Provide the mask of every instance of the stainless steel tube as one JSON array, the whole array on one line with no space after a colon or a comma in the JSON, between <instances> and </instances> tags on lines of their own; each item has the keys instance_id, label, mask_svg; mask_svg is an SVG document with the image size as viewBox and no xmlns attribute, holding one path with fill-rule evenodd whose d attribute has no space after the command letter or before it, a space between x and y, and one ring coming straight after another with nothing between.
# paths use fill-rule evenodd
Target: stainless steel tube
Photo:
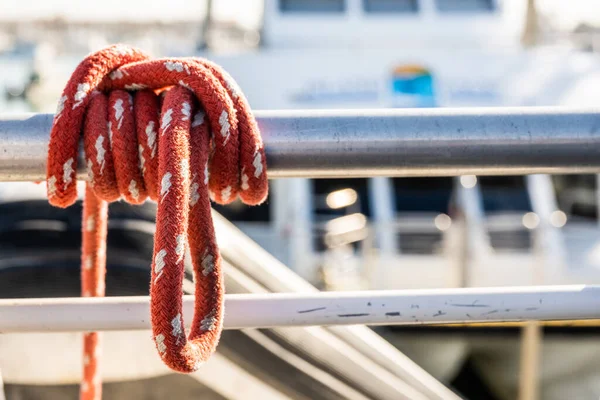
<instances>
[{"instance_id":1,"label":"stainless steel tube","mask_svg":"<svg viewBox=\"0 0 600 400\"><path fill-rule=\"evenodd\" d=\"M600 109L530 108L513 108L439 109L336 110L284 111L257 111L256 115L265 140L270 177L428 176L452 176L469 174L596 173L600 172ZM48 138L52 115L0 116L0 181L28 181L45 179L45 165ZM81 169L79 177L85 177Z\"/></svg>"},{"instance_id":2,"label":"stainless steel tube","mask_svg":"<svg viewBox=\"0 0 600 400\"><path fill-rule=\"evenodd\" d=\"M379 291L343 292L236 294L226 296L226 306L225 329L263 328L293 326L373 325L412 325L539 320L571 320L600 318L600 287L584 285L566 285L562 286L545 286ZM134 297L80 298L28 299L0 299L0 333L123 330L149 329L149 297ZM184 313L189 321L193 311L194 296L184 296Z\"/></svg>"}]
</instances>

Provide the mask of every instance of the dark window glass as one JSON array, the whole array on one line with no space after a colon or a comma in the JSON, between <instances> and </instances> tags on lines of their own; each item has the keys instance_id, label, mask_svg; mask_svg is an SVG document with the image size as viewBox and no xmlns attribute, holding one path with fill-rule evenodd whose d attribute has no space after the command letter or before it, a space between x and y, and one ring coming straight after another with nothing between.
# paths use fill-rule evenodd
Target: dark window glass
<instances>
[{"instance_id":1,"label":"dark window glass","mask_svg":"<svg viewBox=\"0 0 600 400\"><path fill-rule=\"evenodd\" d=\"M218 212L227 219L232 222L264 222L266 223L271 221L271 211L269 201L268 199L260 205L256 206L249 206L244 204L238 199L232 203L224 206L212 202L213 209Z\"/></svg>"},{"instance_id":2,"label":"dark window glass","mask_svg":"<svg viewBox=\"0 0 600 400\"><path fill-rule=\"evenodd\" d=\"M597 186L596 175L559 175L553 177L553 181L559 208L571 217L585 219L598 220L597 210Z\"/></svg>"},{"instance_id":3,"label":"dark window glass","mask_svg":"<svg viewBox=\"0 0 600 400\"><path fill-rule=\"evenodd\" d=\"M489 212L514 211L533 211L525 181L525 177L521 176L502 176L500 177L478 177L484 204L484 211Z\"/></svg>"},{"instance_id":4,"label":"dark window glass","mask_svg":"<svg viewBox=\"0 0 600 400\"><path fill-rule=\"evenodd\" d=\"M453 188L453 182L452 178L393 178L392 181L394 193L394 204L396 213L411 212L426 212L449 213L449 209Z\"/></svg>"},{"instance_id":5,"label":"dark window glass","mask_svg":"<svg viewBox=\"0 0 600 400\"><path fill-rule=\"evenodd\" d=\"M279 7L281 12L316 13L343 13L345 10L345 0L280 0Z\"/></svg>"},{"instance_id":6,"label":"dark window glass","mask_svg":"<svg viewBox=\"0 0 600 400\"><path fill-rule=\"evenodd\" d=\"M436 0L436 4L437 8L440 12L456 13L467 12L489 12L494 11L495 7L495 0Z\"/></svg>"},{"instance_id":7,"label":"dark window glass","mask_svg":"<svg viewBox=\"0 0 600 400\"><path fill-rule=\"evenodd\" d=\"M364 0L363 5L364 11L368 13L414 13L418 12L418 0Z\"/></svg>"},{"instance_id":8,"label":"dark window glass","mask_svg":"<svg viewBox=\"0 0 600 400\"><path fill-rule=\"evenodd\" d=\"M480 187L483 201L484 212L489 213L503 213L523 212L523 214L532 211L532 207L524 176L493 176L483 177L477 176ZM518 252L530 249L532 245L531 231L527 230L520 222L510 229L499 229L493 225L489 226L488 231L491 246L497 251L510 252Z\"/></svg>"},{"instance_id":9,"label":"dark window glass","mask_svg":"<svg viewBox=\"0 0 600 400\"><path fill-rule=\"evenodd\" d=\"M453 178L435 177L433 178L392 178L392 182L394 197L394 212L399 213L440 213L451 214L450 209L453 190ZM442 251L443 234L439 231L427 232L418 232L406 231L396 234L399 250L404 254L436 254Z\"/></svg>"}]
</instances>

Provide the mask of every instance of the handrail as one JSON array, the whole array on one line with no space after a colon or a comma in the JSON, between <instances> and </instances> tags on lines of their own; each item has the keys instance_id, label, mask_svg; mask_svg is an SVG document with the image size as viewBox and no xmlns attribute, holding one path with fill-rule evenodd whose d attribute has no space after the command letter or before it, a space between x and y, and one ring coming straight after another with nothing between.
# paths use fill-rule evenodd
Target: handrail
<instances>
[{"instance_id":1,"label":"handrail","mask_svg":"<svg viewBox=\"0 0 600 400\"><path fill-rule=\"evenodd\" d=\"M600 173L600 108L585 108L532 107L528 108L492 108L351 110L257 111L256 115L265 141L270 178L293 177L420 176L497 175L543 173ZM0 181L37 181L45 179L45 164L47 156L47 145L52 118L50 114L25 114L14 116L0 116ZM85 179L84 170L80 169L77 174L80 179Z\"/></svg>"},{"instance_id":2,"label":"handrail","mask_svg":"<svg viewBox=\"0 0 600 400\"><path fill-rule=\"evenodd\" d=\"M226 308L225 329L265 328L289 326L325 326L367 324L372 325L412 325L530 320L555 320L600 319L600 286L578 285L552 286L442 289L379 291L297 293L242 294L226 295ZM0 299L0 332L50 332L128 330L149 329L148 309L149 297L134 297L80 298L28 299ZM193 296L184 296L184 312L191 316L193 308Z\"/></svg>"}]
</instances>

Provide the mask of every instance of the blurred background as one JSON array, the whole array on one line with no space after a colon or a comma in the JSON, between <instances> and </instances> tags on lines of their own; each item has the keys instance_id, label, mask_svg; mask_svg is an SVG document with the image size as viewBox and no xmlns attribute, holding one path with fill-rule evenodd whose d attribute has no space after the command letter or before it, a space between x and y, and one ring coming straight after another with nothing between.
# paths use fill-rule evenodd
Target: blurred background
<instances>
[{"instance_id":1,"label":"blurred background","mask_svg":"<svg viewBox=\"0 0 600 400\"><path fill-rule=\"evenodd\" d=\"M117 41L139 47L155 56L201 56L217 61L234 77L255 109L555 106L600 106L600 3L596 0L201 0L72 2L67 0L30 1L0 0L0 113L54 112L62 87L79 61L87 54ZM465 176L450 178L292 179L272 180L269 201L252 209L239 203L216 207L220 235L231 239L220 245L228 264L228 292L301 291L312 285L322 290L404 289L600 283L600 181L597 175ZM150 342L149 335L129 333L107 335L106 398L161 398L174 393L183 398L373 398L558 399L598 399L600 395L600 330L595 321L565 325L512 324L440 327L384 327L366 331L282 329L226 333L213 367L194 378L167 375L149 346L131 344ZM0 184L0 297L78 296L79 208L56 211L45 204L44 189L28 183ZM1 335L0 360L7 399L75 398L80 364L78 337L67 335ZM147 295L155 205L133 208L121 203L112 204L107 295ZM249 271L245 265L258 254L269 268ZM392 377L416 389L400 397ZM391 380L375 385L368 383L371 376L381 377L383 367ZM277 269L281 281L266 283L265 277ZM392 367L376 362L382 354L395 360ZM363 359L349 356L358 348ZM315 340L329 349L313 348ZM232 391L232 375L239 386Z\"/></svg>"}]
</instances>

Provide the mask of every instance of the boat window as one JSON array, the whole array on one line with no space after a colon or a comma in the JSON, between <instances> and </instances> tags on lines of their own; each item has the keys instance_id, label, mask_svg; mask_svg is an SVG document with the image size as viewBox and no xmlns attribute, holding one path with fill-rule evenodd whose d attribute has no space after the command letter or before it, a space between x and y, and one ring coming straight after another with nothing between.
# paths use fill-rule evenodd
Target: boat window
<instances>
[{"instance_id":1,"label":"boat window","mask_svg":"<svg viewBox=\"0 0 600 400\"><path fill-rule=\"evenodd\" d=\"M314 220L316 224L313 234L314 249L318 252L324 252L329 246L327 242L327 225L330 221L336 226L348 230L339 234L338 239L346 239L351 246L357 251L359 243L363 238L364 229L371 215L371 210L368 193L368 179L364 178L355 179L316 179L312 181L313 191Z\"/></svg>"},{"instance_id":2,"label":"boat window","mask_svg":"<svg viewBox=\"0 0 600 400\"><path fill-rule=\"evenodd\" d=\"M363 5L364 11L368 13L414 13L418 12L418 0L364 0Z\"/></svg>"},{"instance_id":3,"label":"boat window","mask_svg":"<svg viewBox=\"0 0 600 400\"><path fill-rule=\"evenodd\" d=\"M403 254L440 254L443 250L444 231L450 227L452 216L451 206L453 190L453 178L438 177L440 178L392 178L394 201L394 209L397 219L397 228L396 237L398 250Z\"/></svg>"},{"instance_id":4,"label":"boat window","mask_svg":"<svg viewBox=\"0 0 600 400\"><path fill-rule=\"evenodd\" d=\"M484 176L477 177L480 187L484 211L487 216L487 229L491 246L495 251L508 252L521 252L530 250L533 242L531 229L537 225L537 217L533 212L525 177L521 176Z\"/></svg>"},{"instance_id":5,"label":"boat window","mask_svg":"<svg viewBox=\"0 0 600 400\"><path fill-rule=\"evenodd\" d=\"M559 209L565 212L570 220L579 219L598 220L597 187L597 180L596 175L585 175L557 175L552 177Z\"/></svg>"},{"instance_id":6,"label":"boat window","mask_svg":"<svg viewBox=\"0 0 600 400\"><path fill-rule=\"evenodd\" d=\"M343 13L346 8L345 0L280 0L279 5L280 11L283 13Z\"/></svg>"},{"instance_id":7,"label":"boat window","mask_svg":"<svg viewBox=\"0 0 600 400\"><path fill-rule=\"evenodd\" d=\"M320 220L325 221L337 217L347 215L353 213L361 213L367 217L371 216L368 192L368 179L364 178L359 178L355 179L313 179L313 202L317 221Z\"/></svg>"},{"instance_id":8,"label":"boat window","mask_svg":"<svg viewBox=\"0 0 600 400\"><path fill-rule=\"evenodd\" d=\"M392 181L394 192L394 197L395 210L398 213L411 212L429 212L444 213L448 214L453 187L453 182L452 178L443 178L393 178Z\"/></svg>"},{"instance_id":9,"label":"boat window","mask_svg":"<svg viewBox=\"0 0 600 400\"><path fill-rule=\"evenodd\" d=\"M495 0L435 0L436 6L439 12L453 13L472 12L490 12L495 10Z\"/></svg>"},{"instance_id":10,"label":"boat window","mask_svg":"<svg viewBox=\"0 0 600 400\"><path fill-rule=\"evenodd\" d=\"M484 176L478 178L483 200L484 210L488 212L519 211L532 211L529 195L526 185L524 176Z\"/></svg>"},{"instance_id":11,"label":"boat window","mask_svg":"<svg viewBox=\"0 0 600 400\"><path fill-rule=\"evenodd\" d=\"M244 222L267 223L271 221L271 209L269 201L271 199L267 198L265 202L257 206L249 206L243 203L238 199L230 204L226 205L220 205L216 203L212 203L213 209L218 212L224 217L233 223L238 222Z\"/></svg>"}]
</instances>

